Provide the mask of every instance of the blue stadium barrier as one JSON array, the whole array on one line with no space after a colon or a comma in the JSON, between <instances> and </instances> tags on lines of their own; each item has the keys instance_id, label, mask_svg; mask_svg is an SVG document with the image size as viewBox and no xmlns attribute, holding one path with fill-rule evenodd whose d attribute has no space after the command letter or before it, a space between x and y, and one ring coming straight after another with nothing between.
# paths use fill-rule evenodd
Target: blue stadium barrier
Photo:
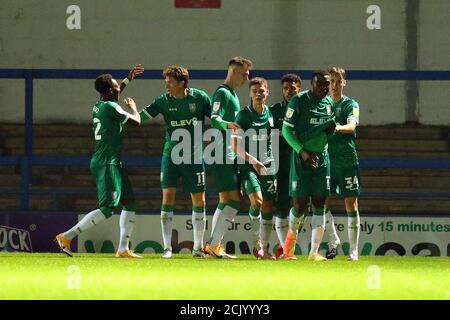
<instances>
[{"instance_id":1,"label":"blue stadium barrier","mask_svg":"<svg viewBox=\"0 0 450 320\"><path fill-rule=\"evenodd\" d=\"M24 156L18 158L10 157L0 160L0 165L10 165L16 161L21 168L21 210L27 211L29 207L28 197L31 180L32 165L65 165L64 160L74 161L86 165L87 158L77 158L58 157L34 157L32 152L33 146L32 126L33 122L33 79L93 79L103 73L110 73L117 78L125 77L129 71L124 69L26 69L0 68L0 79L25 79L25 108L24 139ZM450 80L450 71L436 71L428 70L418 71L396 70L347 70L347 79L352 80L433 80L446 81ZM278 80L286 73L298 73L305 79L311 79L312 70L252 70L252 76L261 76L271 80ZM190 79L220 80L225 78L227 70L190 70ZM145 73L139 76L139 79L162 79L162 70L156 69L146 69ZM130 165L147 165L147 158L130 158ZM438 165L441 169L440 160L430 160L440 162L426 163L419 159L414 168L418 168L422 165L431 166ZM390 165L396 164L403 168L403 164L411 167L410 160L395 162L391 160L385 160L390 161ZM375 160L372 165L378 165L380 169L385 165L384 160ZM448 167L448 163L444 162L444 166ZM363 159L361 166L365 165Z\"/></svg>"}]
</instances>

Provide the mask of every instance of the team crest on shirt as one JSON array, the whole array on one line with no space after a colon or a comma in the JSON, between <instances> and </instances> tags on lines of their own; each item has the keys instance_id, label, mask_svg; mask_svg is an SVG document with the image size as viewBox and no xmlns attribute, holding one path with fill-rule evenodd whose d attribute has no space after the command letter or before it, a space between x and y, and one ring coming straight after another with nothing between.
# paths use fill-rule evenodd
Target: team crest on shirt
<instances>
[{"instance_id":1,"label":"team crest on shirt","mask_svg":"<svg viewBox=\"0 0 450 320\"><path fill-rule=\"evenodd\" d=\"M326 107L327 115L330 115L331 113L331 105L327 105Z\"/></svg>"},{"instance_id":2,"label":"team crest on shirt","mask_svg":"<svg viewBox=\"0 0 450 320\"><path fill-rule=\"evenodd\" d=\"M272 127L274 126L274 122L273 117L270 117L268 120L271 128Z\"/></svg>"},{"instance_id":3,"label":"team crest on shirt","mask_svg":"<svg viewBox=\"0 0 450 320\"><path fill-rule=\"evenodd\" d=\"M353 108L352 112L354 116L359 117L359 108Z\"/></svg>"},{"instance_id":4,"label":"team crest on shirt","mask_svg":"<svg viewBox=\"0 0 450 320\"><path fill-rule=\"evenodd\" d=\"M286 118L288 118L288 119L292 117L294 112L295 111L291 108L288 108L286 114Z\"/></svg>"},{"instance_id":5,"label":"team crest on shirt","mask_svg":"<svg viewBox=\"0 0 450 320\"><path fill-rule=\"evenodd\" d=\"M213 107L213 111L215 112L219 111L220 107L220 102L214 102Z\"/></svg>"},{"instance_id":6,"label":"team crest on shirt","mask_svg":"<svg viewBox=\"0 0 450 320\"><path fill-rule=\"evenodd\" d=\"M196 109L196 105L195 103L191 103L190 105L189 103L189 109L191 113L195 113Z\"/></svg>"}]
</instances>

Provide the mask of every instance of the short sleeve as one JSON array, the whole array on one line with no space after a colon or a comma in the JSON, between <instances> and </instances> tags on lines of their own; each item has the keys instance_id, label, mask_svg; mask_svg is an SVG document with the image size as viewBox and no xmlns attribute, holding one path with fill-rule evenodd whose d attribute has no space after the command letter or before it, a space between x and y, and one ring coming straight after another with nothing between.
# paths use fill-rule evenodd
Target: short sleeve
<instances>
[{"instance_id":1,"label":"short sleeve","mask_svg":"<svg viewBox=\"0 0 450 320\"><path fill-rule=\"evenodd\" d=\"M212 106L211 119L216 118L220 118L221 120L225 114L225 108L227 100L227 95L225 91L220 89L215 92L215 93L212 100Z\"/></svg>"},{"instance_id":2,"label":"short sleeve","mask_svg":"<svg viewBox=\"0 0 450 320\"><path fill-rule=\"evenodd\" d=\"M107 109L108 111L109 116L115 120L123 124L125 124L129 118L130 114L123 109L119 104L115 103L109 103L110 108Z\"/></svg>"},{"instance_id":3,"label":"short sleeve","mask_svg":"<svg viewBox=\"0 0 450 320\"><path fill-rule=\"evenodd\" d=\"M157 116L161 111L162 98L160 97L158 97L149 105L144 108L140 113L142 119L145 120L153 118Z\"/></svg>"},{"instance_id":4,"label":"short sleeve","mask_svg":"<svg viewBox=\"0 0 450 320\"><path fill-rule=\"evenodd\" d=\"M349 120L353 120L357 123L355 124L359 124L359 105L356 101L352 100L348 107L349 111L348 109L347 123Z\"/></svg>"}]
</instances>

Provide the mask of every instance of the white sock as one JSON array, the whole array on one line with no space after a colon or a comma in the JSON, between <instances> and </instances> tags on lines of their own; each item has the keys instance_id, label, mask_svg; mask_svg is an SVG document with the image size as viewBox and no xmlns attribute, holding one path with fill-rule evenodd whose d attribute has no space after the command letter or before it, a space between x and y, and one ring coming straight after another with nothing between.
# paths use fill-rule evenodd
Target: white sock
<instances>
[{"instance_id":1,"label":"white sock","mask_svg":"<svg viewBox=\"0 0 450 320\"><path fill-rule=\"evenodd\" d=\"M261 240L263 248L264 252L269 242L270 237L273 227L273 219L269 220L261 219Z\"/></svg>"},{"instance_id":2,"label":"white sock","mask_svg":"<svg viewBox=\"0 0 450 320\"><path fill-rule=\"evenodd\" d=\"M323 237L325 224L325 216L323 215L313 215L311 219L312 228L311 243L311 249L310 253L318 253L319 248Z\"/></svg>"},{"instance_id":3,"label":"white sock","mask_svg":"<svg viewBox=\"0 0 450 320\"><path fill-rule=\"evenodd\" d=\"M214 229L213 234L212 234L210 243L213 245L217 245L221 242L228 227L235 217L238 212L238 210L228 205L226 205L222 211L222 213L218 216L216 226Z\"/></svg>"},{"instance_id":4,"label":"white sock","mask_svg":"<svg viewBox=\"0 0 450 320\"><path fill-rule=\"evenodd\" d=\"M259 242L260 238L261 219L261 215L255 216L249 215L251 227L251 232L253 243L253 245L255 245Z\"/></svg>"},{"instance_id":5,"label":"white sock","mask_svg":"<svg viewBox=\"0 0 450 320\"><path fill-rule=\"evenodd\" d=\"M130 211L122 210L121 213L119 226L120 224L120 234L119 251L125 251L129 250L129 242L134 226L135 211Z\"/></svg>"},{"instance_id":6,"label":"white sock","mask_svg":"<svg viewBox=\"0 0 450 320\"><path fill-rule=\"evenodd\" d=\"M218 207L217 207L214 213L212 220L211 233L211 238L212 236L212 235L217 223L217 220L222 211L223 210Z\"/></svg>"},{"instance_id":7,"label":"white sock","mask_svg":"<svg viewBox=\"0 0 450 320\"><path fill-rule=\"evenodd\" d=\"M205 211L201 212L195 212L193 209L192 213L193 233L193 234L194 239L193 250L202 250L203 248L203 240L205 229Z\"/></svg>"},{"instance_id":8,"label":"white sock","mask_svg":"<svg viewBox=\"0 0 450 320\"><path fill-rule=\"evenodd\" d=\"M334 218L330 210L327 210L326 215L326 221L325 230L327 233L329 237L329 244L331 248L336 248L340 244L340 240L336 230L334 222Z\"/></svg>"},{"instance_id":9,"label":"white sock","mask_svg":"<svg viewBox=\"0 0 450 320\"><path fill-rule=\"evenodd\" d=\"M101 209L97 209L90 212L84 217L73 227L67 231L63 233L64 238L71 240L82 232L83 232L93 227L102 221L106 219L105 215L99 210Z\"/></svg>"},{"instance_id":10,"label":"white sock","mask_svg":"<svg viewBox=\"0 0 450 320\"><path fill-rule=\"evenodd\" d=\"M297 232L300 232L302 229L307 216L306 212L305 214L304 212L300 217L299 225L298 228Z\"/></svg>"},{"instance_id":11,"label":"white sock","mask_svg":"<svg viewBox=\"0 0 450 320\"><path fill-rule=\"evenodd\" d=\"M287 218L283 218L275 217L275 228L280 245L284 245L283 244L286 238L287 233L289 226L288 220Z\"/></svg>"},{"instance_id":12,"label":"white sock","mask_svg":"<svg viewBox=\"0 0 450 320\"><path fill-rule=\"evenodd\" d=\"M289 229L293 234L297 234L301 220L302 217L297 217L293 214L294 208L291 208L289 215Z\"/></svg>"},{"instance_id":13,"label":"white sock","mask_svg":"<svg viewBox=\"0 0 450 320\"><path fill-rule=\"evenodd\" d=\"M163 240L164 246L164 250L168 249L172 251L171 241L172 237L173 219L174 214L173 211L169 212L161 211L161 223Z\"/></svg>"},{"instance_id":14,"label":"white sock","mask_svg":"<svg viewBox=\"0 0 450 320\"><path fill-rule=\"evenodd\" d=\"M360 212L356 211L356 217L348 217L348 234L350 245L350 253L356 253L357 256L358 254L358 246L360 230L360 220L359 213Z\"/></svg>"}]
</instances>

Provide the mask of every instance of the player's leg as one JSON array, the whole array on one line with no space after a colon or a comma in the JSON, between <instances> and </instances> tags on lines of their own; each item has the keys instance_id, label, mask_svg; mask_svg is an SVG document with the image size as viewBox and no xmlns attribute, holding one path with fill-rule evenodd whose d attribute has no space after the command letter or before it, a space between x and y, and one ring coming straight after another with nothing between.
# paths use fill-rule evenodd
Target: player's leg
<instances>
[{"instance_id":1,"label":"player's leg","mask_svg":"<svg viewBox=\"0 0 450 320\"><path fill-rule=\"evenodd\" d=\"M341 244L341 242L337 233L334 222L334 218L331 212L330 201L330 197L327 197L325 204L325 215L326 219L325 234L327 234L329 238L329 248L325 257L333 259L336 255L337 251L337 247ZM330 164L330 191L331 195L338 195L340 188L340 184L341 178L339 169Z\"/></svg>"},{"instance_id":2,"label":"player's leg","mask_svg":"<svg viewBox=\"0 0 450 320\"><path fill-rule=\"evenodd\" d=\"M204 257L203 246L205 228L206 224L205 211L205 191L201 191L203 192L191 193L192 205L193 203L192 210L193 238L193 249L192 253L194 257Z\"/></svg>"},{"instance_id":3,"label":"player's leg","mask_svg":"<svg viewBox=\"0 0 450 320\"><path fill-rule=\"evenodd\" d=\"M216 190L219 194L219 202L213 215L211 229L211 238L213 233L216 226L218 217L220 216L224 208L229 201L228 192L226 192L227 187L223 179L225 178L222 170L224 166L218 164L214 164L210 167L212 173L214 177Z\"/></svg>"},{"instance_id":4,"label":"player's leg","mask_svg":"<svg viewBox=\"0 0 450 320\"><path fill-rule=\"evenodd\" d=\"M311 249L309 255L309 259L315 261L327 260L318 253L325 229L325 217L324 213L325 213L324 209L325 203L325 196L313 196L312 199L314 208L313 211L313 215L311 219L312 234L311 235Z\"/></svg>"},{"instance_id":5,"label":"player's leg","mask_svg":"<svg viewBox=\"0 0 450 320\"><path fill-rule=\"evenodd\" d=\"M314 206L313 215L311 219L312 232L311 237L311 248L309 256L309 260L318 261L323 261L327 259L318 253L325 229L325 199L330 196L330 167L327 150L321 155L319 157L319 168L313 170L312 186L312 190L311 190L313 206Z\"/></svg>"},{"instance_id":6,"label":"player's leg","mask_svg":"<svg viewBox=\"0 0 450 320\"><path fill-rule=\"evenodd\" d=\"M289 171L279 171L277 175L277 194L275 202L276 203L275 220L275 228L279 243L279 245L275 254L275 257L278 258L283 254L282 246L285 240L288 231L289 225L288 220L288 216L291 205L291 199L289 196Z\"/></svg>"},{"instance_id":7,"label":"player's leg","mask_svg":"<svg viewBox=\"0 0 450 320\"><path fill-rule=\"evenodd\" d=\"M262 248L260 237L261 219L261 215L262 195L261 191L255 191L249 194L248 194L250 202L249 215L251 230L250 230L252 238L252 252L255 257L258 258L260 257L260 251Z\"/></svg>"},{"instance_id":8,"label":"player's leg","mask_svg":"<svg viewBox=\"0 0 450 320\"><path fill-rule=\"evenodd\" d=\"M360 230L360 219L358 207L358 197L361 191L360 182L361 181L359 168L356 164L355 166L344 167L339 169L341 177L339 187L339 195L344 197L344 201L348 220L348 233L350 248L348 260L352 261L354 260L358 260L358 245Z\"/></svg>"},{"instance_id":9,"label":"player's leg","mask_svg":"<svg viewBox=\"0 0 450 320\"><path fill-rule=\"evenodd\" d=\"M291 154L290 179L289 194L293 199L296 198L289 213L289 229L291 233L295 234L295 236L302 230L304 222L310 211L310 197L312 190L312 181L314 170L304 165L302 161L298 161L298 158Z\"/></svg>"},{"instance_id":10,"label":"player's leg","mask_svg":"<svg viewBox=\"0 0 450 320\"><path fill-rule=\"evenodd\" d=\"M330 197L327 197L325 204L325 217L326 221L325 228L325 234L328 235L328 249L325 256L328 259L334 259L337 254L337 249L341 244L340 238L337 233L334 221L334 218L331 212L330 205ZM332 188L333 191L333 184L331 184Z\"/></svg>"},{"instance_id":11,"label":"player's leg","mask_svg":"<svg viewBox=\"0 0 450 320\"><path fill-rule=\"evenodd\" d=\"M358 260L358 246L360 231L360 219L358 207L358 197L346 197L344 200L347 214L348 218L348 234L350 245L349 257L348 259L352 261Z\"/></svg>"},{"instance_id":12,"label":"player's leg","mask_svg":"<svg viewBox=\"0 0 450 320\"><path fill-rule=\"evenodd\" d=\"M219 193L219 199L227 199L227 202L224 206L220 214L218 215L216 225L212 233L210 242L205 247L206 252L216 257L236 258L233 256L226 254L221 245L222 240L229 225L234 219L240 208L241 202L240 183L236 165L232 164L231 165L226 164L226 165L213 165L213 171L216 188Z\"/></svg>"},{"instance_id":13,"label":"player's leg","mask_svg":"<svg viewBox=\"0 0 450 320\"><path fill-rule=\"evenodd\" d=\"M289 216L289 229L285 240L283 244L283 254L285 259L298 259L294 256L296 241L297 243L298 232L302 227L308 213L308 203L309 197L303 196L293 196L293 206L290 211Z\"/></svg>"},{"instance_id":14,"label":"player's leg","mask_svg":"<svg viewBox=\"0 0 450 320\"><path fill-rule=\"evenodd\" d=\"M220 193L219 195L219 202L214 212L212 219L211 227L211 231L210 236L212 236L212 234L217 223L217 220L223 209L228 201L226 194L224 193ZM222 194L222 196L220 196L220 194Z\"/></svg>"},{"instance_id":15,"label":"player's leg","mask_svg":"<svg viewBox=\"0 0 450 320\"><path fill-rule=\"evenodd\" d=\"M283 254L285 259L297 259L294 254L298 231L302 228L303 224L308 213L308 203L310 191L310 183L311 175L310 170L301 167L301 162L296 161L294 153L291 156L291 162L289 180L289 195L292 199L293 205L289 213L289 227L283 246ZM300 172L301 176L298 176Z\"/></svg>"},{"instance_id":16,"label":"player's leg","mask_svg":"<svg viewBox=\"0 0 450 320\"><path fill-rule=\"evenodd\" d=\"M277 179L276 175L268 175L264 176L260 176L258 177L261 183L261 187L263 195L263 200L261 208L261 224L260 237L262 245L263 252L262 259L275 259L270 252L269 245L269 240L272 232L273 226L273 209L274 201L276 197L277 193Z\"/></svg>"},{"instance_id":17,"label":"player's leg","mask_svg":"<svg viewBox=\"0 0 450 320\"><path fill-rule=\"evenodd\" d=\"M123 206L120 216L120 220L119 224L120 228L120 234L119 247L115 257L136 258L144 258L141 256L136 254L129 248L129 244L132 233L134 228L135 222L135 214L137 210L137 203L135 199L133 189L130 182L129 178L125 171L121 168L122 178L122 191L121 202Z\"/></svg>"},{"instance_id":18,"label":"player's leg","mask_svg":"<svg viewBox=\"0 0 450 320\"><path fill-rule=\"evenodd\" d=\"M260 236L262 248L262 259L273 260L276 258L270 253L269 243L270 237L274 226L273 221L273 205L274 201L271 199L263 198L263 203L261 209L261 225Z\"/></svg>"},{"instance_id":19,"label":"player's leg","mask_svg":"<svg viewBox=\"0 0 450 320\"><path fill-rule=\"evenodd\" d=\"M162 192L161 219L161 223L164 251L162 257L165 258L171 258L172 254L172 247L171 243L172 239L173 219L174 215L174 209L176 194L176 188L178 183L179 177L178 167L174 165L169 156L165 156L163 155L161 163L161 172L160 176Z\"/></svg>"},{"instance_id":20,"label":"player's leg","mask_svg":"<svg viewBox=\"0 0 450 320\"><path fill-rule=\"evenodd\" d=\"M172 254L172 243L171 245L172 237L173 224L174 212L174 207L176 195L176 188L175 187L171 188L166 188L162 189L162 195L161 216L161 226L163 241L164 251L162 257L165 258L171 258Z\"/></svg>"},{"instance_id":21,"label":"player's leg","mask_svg":"<svg viewBox=\"0 0 450 320\"><path fill-rule=\"evenodd\" d=\"M70 256L72 256L71 247L71 240L81 233L88 230L107 218L111 217L113 213L113 209L117 206L120 200L120 194L121 190L120 185L120 175L116 175L117 166L110 165L93 168L90 170L96 181L98 201L99 201L99 209L96 209L90 212L85 216L74 226L70 229L57 235L55 239L61 250L61 251Z\"/></svg>"},{"instance_id":22,"label":"player's leg","mask_svg":"<svg viewBox=\"0 0 450 320\"><path fill-rule=\"evenodd\" d=\"M203 248L203 242L206 223L205 214L205 198L206 182L205 169L204 165L198 165L194 164L188 165L186 164L181 166L183 185L183 191L191 193L192 207L193 240L193 249L192 253L194 257L204 257Z\"/></svg>"},{"instance_id":23,"label":"player's leg","mask_svg":"<svg viewBox=\"0 0 450 320\"><path fill-rule=\"evenodd\" d=\"M241 173L242 187L245 192L248 196L250 201L249 215L251 230L250 230L252 237L252 251L253 255L257 258L261 258L261 252L260 252L262 248L260 236L261 222L261 208L263 200L263 195L261 189L260 182L255 172L251 171L245 171Z\"/></svg>"}]
</instances>

